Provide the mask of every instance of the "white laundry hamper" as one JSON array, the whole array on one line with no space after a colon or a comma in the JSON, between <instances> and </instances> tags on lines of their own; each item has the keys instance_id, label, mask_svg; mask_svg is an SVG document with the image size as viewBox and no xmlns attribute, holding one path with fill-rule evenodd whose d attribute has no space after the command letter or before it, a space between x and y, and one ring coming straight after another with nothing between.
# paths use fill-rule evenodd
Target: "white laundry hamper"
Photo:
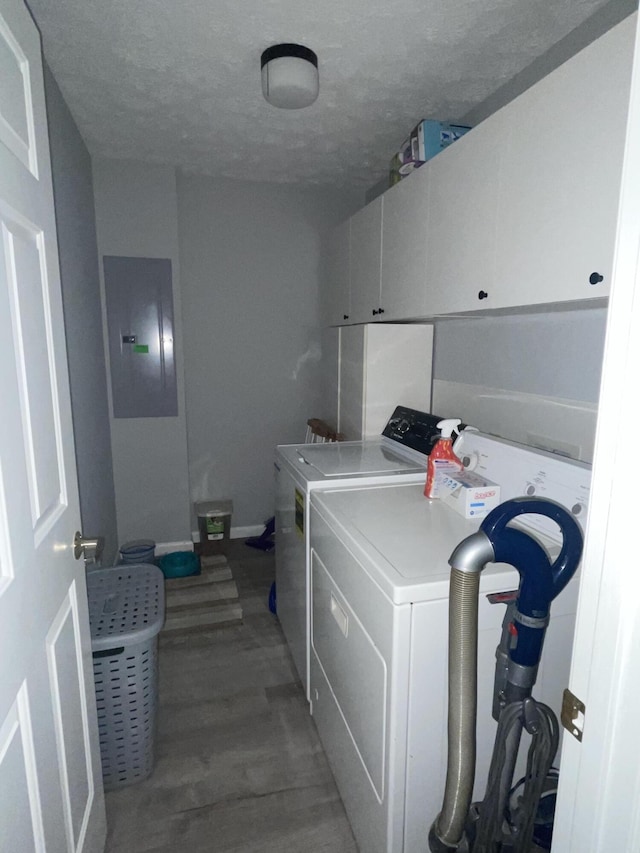
<instances>
[{"instance_id":1,"label":"white laundry hamper","mask_svg":"<svg viewBox=\"0 0 640 853\"><path fill-rule=\"evenodd\" d=\"M140 781L152 773L154 762L156 718L158 696L157 636L164 622L164 578L159 568L148 564L117 566L88 573L87 580L94 674L103 778L105 790L111 790Z\"/></svg>"}]
</instances>

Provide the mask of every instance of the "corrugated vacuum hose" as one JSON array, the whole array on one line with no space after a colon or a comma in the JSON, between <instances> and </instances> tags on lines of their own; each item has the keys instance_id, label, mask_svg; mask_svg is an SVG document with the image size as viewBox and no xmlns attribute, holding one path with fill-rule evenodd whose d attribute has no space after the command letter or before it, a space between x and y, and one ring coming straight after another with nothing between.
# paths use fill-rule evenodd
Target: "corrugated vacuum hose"
<instances>
[{"instance_id":1,"label":"corrugated vacuum hose","mask_svg":"<svg viewBox=\"0 0 640 853\"><path fill-rule=\"evenodd\" d=\"M455 849L462 835L472 794L475 774L476 746L475 736L477 701L477 648L478 602L480 574L462 572L452 568L450 579L449 628L449 686L448 741L449 758L443 807L432 829L443 849Z\"/></svg>"},{"instance_id":2,"label":"corrugated vacuum hose","mask_svg":"<svg viewBox=\"0 0 640 853\"><path fill-rule=\"evenodd\" d=\"M523 727L528 731L532 738L529 749L523 791L509 824L510 849L515 853L529 853L532 844L537 807L559 743L559 726L554 713L549 707L529 697L523 701L514 702L504 707L500 715L484 800L479 805L479 811L472 853L500 853L504 845L505 801L509 798L503 793L505 769L508 775L507 785L510 785Z\"/></svg>"},{"instance_id":3,"label":"corrugated vacuum hose","mask_svg":"<svg viewBox=\"0 0 640 853\"><path fill-rule=\"evenodd\" d=\"M528 853L539 798L558 744L558 725L551 711L531 698L549 618L550 605L576 572L582 550L582 533L574 518L561 505L536 497L511 499L493 510L482 523L479 531L463 540L450 556L448 765L443 806L429 833L429 848L432 853L499 853L506 839L512 852ZM521 575L517 597L508 615L510 622L497 651L495 718L499 718L499 735L494 751L487 799L479 805L480 825L476 822L476 806L469 815L475 775L478 605L480 575L488 561L512 564ZM537 514L551 518L560 528L563 539L560 553L552 564L542 546L525 531L509 525L518 515ZM523 726L534 738L529 754L525 790L515 821L510 826L504 822Z\"/></svg>"}]
</instances>

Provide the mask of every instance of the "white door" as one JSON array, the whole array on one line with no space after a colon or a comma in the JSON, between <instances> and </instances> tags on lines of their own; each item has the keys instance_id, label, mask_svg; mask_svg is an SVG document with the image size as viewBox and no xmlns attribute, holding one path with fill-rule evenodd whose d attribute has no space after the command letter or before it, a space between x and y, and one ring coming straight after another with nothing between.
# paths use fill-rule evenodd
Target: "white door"
<instances>
[{"instance_id":1,"label":"white door","mask_svg":"<svg viewBox=\"0 0 640 853\"><path fill-rule=\"evenodd\" d=\"M638 516L635 494L635 435L640 416L640 112L640 50L637 36L612 286L605 350L590 504L570 684L571 691L586 705L584 718L577 720L584 733L582 743L564 733L553 853L637 853L640 849L640 755L637 725L640 715L640 590Z\"/></svg>"},{"instance_id":2,"label":"white door","mask_svg":"<svg viewBox=\"0 0 640 853\"><path fill-rule=\"evenodd\" d=\"M427 313L439 314L482 309L491 301L496 266L496 224L501 150L507 127L501 111L486 120L423 166L429 169L429 202L427 244Z\"/></svg>"},{"instance_id":3,"label":"white door","mask_svg":"<svg viewBox=\"0 0 640 853\"><path fill-rule=\"evenodd\" d=\"M326 261L325 280L323 290L323 313L325 325L341 325L350 320L350 220L346 220L331 231L326 242Z\"/></svg>"},{"instance_id":4,"label":"white door","mask_svg":"<svg viewBox=\"0 0 640 853\"><path fill-rule=\"evenodd\" d=\"M427 272L428 268L427 239L428 198L430 173L428 168L422 167L384 193L383 211L381 266L381 304L385 312L380 318L386 321L426 316L427 310Z\"/></svg>"},{"instance_id":5,"label":"white door","mask_svg":"<svg viewBox=\"0 0 640 853\"><path fill-rule=\"evenodd\" d=\"M380 303L382 219L383 196L380 196L355 214L350 221L350 323L363 323L372 322L379 317Z\"/></svg>"},{"instance_id":6,"label":"white door","mask_svg":"<svg viewBox=\"0 0 640 853\"><path fill-rule=\"evenodd\" d=\"M521 95L501 112L509 127L502 148L498 203L497 231L501 245L496 257L496 282L488 289L487 307L496 308L597 298L609 295L612 259L629 93L631 61L635 28L632 19L622 22ZM592 274L597 283L590 283Z\"/></svg>"},{"instance_id":7,"label":"white door","mask_svg":"<svg viewBox=\"0 0 640 853\"><path fill-rule=\"evenodd\" d=\"M105 824L83 561L74 560L72 542L80 521L74 453L39 35L22 0L0 0L0 670L0 850L4 853L98 851L104 848Z\"/></svg>"}]
</instances>

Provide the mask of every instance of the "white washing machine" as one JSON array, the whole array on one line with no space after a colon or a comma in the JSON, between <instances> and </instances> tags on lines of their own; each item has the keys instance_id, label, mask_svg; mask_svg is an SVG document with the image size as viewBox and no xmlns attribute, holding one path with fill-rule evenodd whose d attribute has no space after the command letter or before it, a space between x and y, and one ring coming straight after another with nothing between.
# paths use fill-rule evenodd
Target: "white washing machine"
<instances>
[{"instance_id":1,"label":"white washing machine","mask_svg":"<svg viewBox=\"0 0 640 853\"><path fill-rule=\"evenodd\" d=\"M436 427L440 417L404 407L398 405L380 437L363 441L300 445L284 445L276 447L276 580L278 616L300 678L309 699L310 616L309 601L309 498L314 490L345 488L357 483L378 484L386 482L421 483L424 487L427 456L439 432Z\"/></svg>"},{"instance_id":2,"label":"white washing machine","mask_svg":"<svg viewBox=\"0 0 640 853\"><path fill-rule=\"evenodd\" d=\"M310 682L311 709L360 849L369 853L421 853L428 850L427 830L441 807L446 772L447 672L449 557L457 543L478 529L479 521L463 519L448 507L424 498L421 485L397 484L312 492L311 498L311 590L312 608ZM590 467L476 433L466 433L463 454L479 472L502 486L501 500L534 493L561 503L582 523L586 517L590 478ZM480 586L478 675L478 743L475 799L480 799L484 792L496 726L491 716L495 653L500 637L505 605L491 602L487 595L518 589L519 575L511 566L493 564L482 573ZM562 692L568 681L578 585L575 578L553 604L544 653L534 694L559 714ZM518 523L533 533L552 555L558 548L559 533L554 523L538 516L522 516Z\"/></svg>"}]
</instances>

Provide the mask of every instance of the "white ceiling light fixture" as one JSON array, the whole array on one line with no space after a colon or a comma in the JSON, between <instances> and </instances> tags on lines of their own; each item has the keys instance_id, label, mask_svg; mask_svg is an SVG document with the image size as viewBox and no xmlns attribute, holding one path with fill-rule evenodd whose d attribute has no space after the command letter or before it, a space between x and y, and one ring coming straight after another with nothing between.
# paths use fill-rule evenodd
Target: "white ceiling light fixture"
<instances>
[{"instance_id":1,"label":"white ceiling light fixture","mask_svg":"<svg viewBox=\"0 0 640 853\"><path fill-rule=\"evenodd\" d=\"M268 102L277 107L287 109L297 109L309 106L317 99L319 90L318 61L315 52L304 46L296 44L278 44L268 48L262 53L261 62L263 95Z\"/></svg>"}]
</instances>

